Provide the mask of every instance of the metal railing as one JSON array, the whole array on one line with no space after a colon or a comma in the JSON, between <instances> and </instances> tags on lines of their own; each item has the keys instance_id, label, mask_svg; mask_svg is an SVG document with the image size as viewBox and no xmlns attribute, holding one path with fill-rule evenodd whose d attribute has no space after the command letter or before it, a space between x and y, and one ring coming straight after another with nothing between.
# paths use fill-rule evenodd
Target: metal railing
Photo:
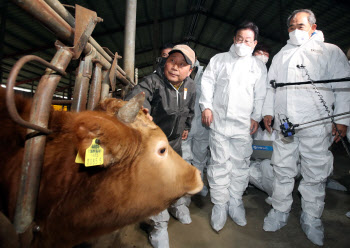
<instances>
[{"instance_id":1,"label":"metal railing","mask_svg":"<svg viewBox=\"0 0 350 248\"><path fill-rule=\"evenodd\" d=\"M39 189L41 169L43 162L46 139L46 135L51 133L48 126L53 95L60 80L71 60L79 58L83 54L76 79L73 100L63 100L54 102L70 104L73 111L81 111L87 109L93 109L99 101L107 96L109 91L109 84L115 91L115 78L125 86L131 87L135 86L135 82L117 64L117 59L121 57L116 53L114 57L110 55L90 36L97 22L101 21L94 12L76 5L76 20L64 7L59 1L51 0L14 0L15 3L38 20L52 32L53 32L60 41L56 41L57 52L50 63L36 56L30 55L21 58L12 68L7 85L6 101L11 116L15 122L24 127L28 128L24 151L21 179L17 200L14 221L14 225L17 233L24 236L29 230L33 222ZM29 61L36 61L48 67L41 78L32 102L31 112L29 121L23 120L16 110L13 87L16 82L16 78L22 66ZM88 87L92 76L89 100L87 101ZM70 46L67 46L60 42L64 42ZM78 12L80 17L78 21Z\"/></svg>"}]
</instances>

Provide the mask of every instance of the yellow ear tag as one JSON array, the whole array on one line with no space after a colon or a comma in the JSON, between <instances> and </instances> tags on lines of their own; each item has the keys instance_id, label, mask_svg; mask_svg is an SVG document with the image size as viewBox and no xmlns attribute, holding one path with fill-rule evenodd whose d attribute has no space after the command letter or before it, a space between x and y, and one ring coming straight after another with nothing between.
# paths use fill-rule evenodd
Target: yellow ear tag
<instances>
[{"instance_id":1,"label":"yellow ear tag","mask_svg":"<svg viewBox=\"0 0 350 248\"><path fill-rule=\"evenodd\" d=\"M84 161L81 156L79 152L78 153L76 157L75 162L75 163L82 164L84 164Z\"/></svg>"},{"instance_id":2,"label":"yellow ear tag","mask_svg":"<svg viewBox=\"0 0 350 248\"><path fill-rule=\"evenodd\" d=\"M85 158L85 167L101 165L103 165L103 158L104 150L99 144L99 140L95 138L94 140L93 138L92 144L86 149Z\"/></svg>"}]
</instances>

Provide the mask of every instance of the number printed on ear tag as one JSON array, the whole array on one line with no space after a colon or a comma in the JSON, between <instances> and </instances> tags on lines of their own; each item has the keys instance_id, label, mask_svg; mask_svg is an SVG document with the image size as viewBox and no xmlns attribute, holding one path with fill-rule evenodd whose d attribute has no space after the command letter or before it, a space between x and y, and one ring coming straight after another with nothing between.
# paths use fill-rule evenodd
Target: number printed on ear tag
<instances>
[{"instance_id":1,"label":"number printed on ear tag","mask_svg":"<svg viewBox=\"0 0 350 248\"><path fill-rule=\"evenodd\" d=\"M103 165L104 161L103 160L104 149L98 144L100 143L98 139L94 138L96 139L93 139L92 144L86 149L85 158L85 167L94 166ZM97 140L97 142L95 141Z\"/></svg>"}]
</instances>

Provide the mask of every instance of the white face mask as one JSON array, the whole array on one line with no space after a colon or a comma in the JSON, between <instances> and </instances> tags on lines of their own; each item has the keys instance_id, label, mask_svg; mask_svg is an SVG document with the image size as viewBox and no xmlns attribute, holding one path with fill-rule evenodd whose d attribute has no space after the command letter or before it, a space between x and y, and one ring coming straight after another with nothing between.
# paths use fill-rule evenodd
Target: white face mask
<instances>
[{"instance_id":1,"label":"white face mask","mask_svg":"<svg viewBox=\"0 0 350 248\"><path fill-rule=\"evenodd\" d=\"M256 55L255 57L259 59L260 60L265 64L268 62L269 57L268 57L264 55Z\"/></svg>"},{"instance_id":2,"label":"white face mask","mask_svg":"<svg viewBox=\"0 0 350 248\"><path fill-rule=\"evenodd\" d=\"M308 32L309 31L305 31L297 29L289 33L290 41L292 44L297 45L301 45L305 43L310 38Z\"/></svg>"},{"instance_id":3,"label":"white face mask","mask_svg":"<svg viewBox=\"0 0 350 248\"><path fill-rule=\"evenodd\" d=\"M242 57L244 56L251 55L253 51L253 49L245 44L246 43L241 43L239 44L235 44L235 50L238 55Z\"/></svg>"}]
</instances>

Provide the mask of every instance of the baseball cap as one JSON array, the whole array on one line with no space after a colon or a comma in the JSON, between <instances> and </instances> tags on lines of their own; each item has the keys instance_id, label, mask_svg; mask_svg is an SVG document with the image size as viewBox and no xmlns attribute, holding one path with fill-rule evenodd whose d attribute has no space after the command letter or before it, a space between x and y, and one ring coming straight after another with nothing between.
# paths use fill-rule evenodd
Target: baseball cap
<instances>
[{"instance_id":1,"label":"baseball cap","mask_svg":"<svg viewBox=\"0 0 350 248\"><path fill-rule=\"evenodd\" d=\"M187 63L188 64L192 66L194 65L195 61L195 52L188 46L183 44L179 44L179 45L174 46L172 50L169 53L169 55L175 52L180 52L184 57Z\"/></svg>"}]
</instances>

